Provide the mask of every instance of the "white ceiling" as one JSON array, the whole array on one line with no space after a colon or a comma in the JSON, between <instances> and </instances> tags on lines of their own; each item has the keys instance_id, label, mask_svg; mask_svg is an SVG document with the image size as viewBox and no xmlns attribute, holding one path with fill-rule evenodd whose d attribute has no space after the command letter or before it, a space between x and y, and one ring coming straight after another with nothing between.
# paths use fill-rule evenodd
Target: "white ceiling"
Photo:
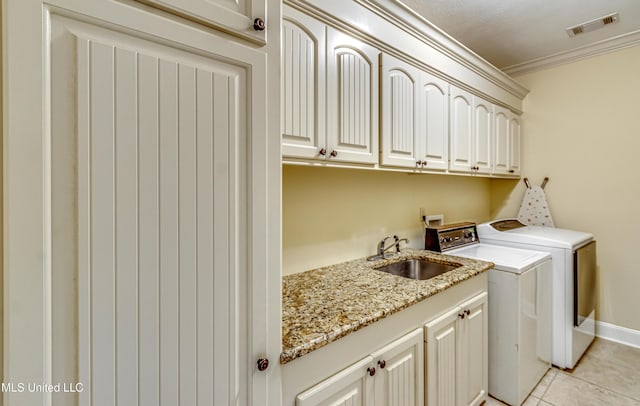
<instances>
[{"instance_id":1,"label":"white ceiling","mask_svg":"<svg viewBox=\"0 0 640 406\"><path fill-rule=\"evenodd\" d=\"M404 4L493 64L509 73L516 73L556 64L630 45L640 44L640 0L399 0ZM619 12L619 21L594 31L578 35L572 38L566 33L565 29L615 12Z\"/></svg>"}]
</instances>

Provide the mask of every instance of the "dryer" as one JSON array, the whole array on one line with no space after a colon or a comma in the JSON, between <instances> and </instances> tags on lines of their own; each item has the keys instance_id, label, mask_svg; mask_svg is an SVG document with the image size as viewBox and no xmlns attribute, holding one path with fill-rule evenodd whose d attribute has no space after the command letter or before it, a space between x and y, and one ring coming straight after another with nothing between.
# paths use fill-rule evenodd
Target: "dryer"
<instances>
[{"instance_id":1,"label":"dryer","mask_svg":"<svg viewBox=\"0 0 640 406\"><path fill-rule=\"evenodd\" d=\"M515 219L504 219L477 225L478 236L484 243L551 253L552 259L552 309L553 334L552 347L552 363L561 368L573 369L595 337L595 321L596 243L592 234L584 232L557 228L524 225Z\"/></svg>"}]
</instances>

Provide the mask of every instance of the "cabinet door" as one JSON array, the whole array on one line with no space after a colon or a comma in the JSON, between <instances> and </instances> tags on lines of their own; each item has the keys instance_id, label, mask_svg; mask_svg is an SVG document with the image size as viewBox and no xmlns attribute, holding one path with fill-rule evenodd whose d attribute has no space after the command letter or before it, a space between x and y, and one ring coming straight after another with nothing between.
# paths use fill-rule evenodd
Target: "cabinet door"
<instances>
[{"instance_id":1,"label":"cabinet door","mask_svg":"<svg viewBox=\"0 0 640 406\"><path fill-rule=\"evenodd\" d=\"M423 352L424 344L422 327L406 335L378 351L372 355L377 372L375 376L375 406L424 406L424 359Z\"/></svg>"},{"instance_id":2,"label":"cabinet door","mask_svg":"<svg viewBox=\"0 0 640 406\"><path fill-rule=\"evenodd\" d=\"M285 5L284 10L282 42L281 103L282 152L284 156L307 158L315 158L322 157L317 153L321 148L326 148L325 139L325 54L326 50L325 41L325 25L312 18Z\"/></svg>"},{"instance_id":3,"label":"cabinet door","mask_svg":"<svg viewBox=\"0 0 640 406\"><path fill-rule=\"evenodd\" d=\"M375 375L371 377L367 370L369 368L373 368L373 358L370 356L342 371L297 396L296 401L296 406L363 406L373 404L373 394Z\"/></svg>"},{"instance_id":4,"label":"cabinet door","mask_svg":"<svg viewBox=\"0 0 640 406\"><path fill-rule=\"evenodd\" d=\"M519 175L521 167L520 159L521 155L521 125L520 118L512 114L509 124L510 145L509 150L509 159L510 157L509 172L510 174Z\"/></svg>"},{"instance_id":5,"label":"cabinet door","mask_svg":"<svg viewBox=\"0 0 640 406\"><path fill-rule=\"evenodd\" d=\"M379 51L348 35L327 27L327 153L330 160L371 164L378 163L378 57Z\"/></svg>"},{"instance_id":6,"label":"cabinet door","mask_svg":"<svg viewBox=\"0 0 640 406\"><path fill-rule=\"evenodd\" d=\"M255 17L265 19L266 13L266 0L136 0L191 19L200 23L207 24L238 36L261 43L266 43L266 29L262 31L254 29L253 25Z\"/></svg>"},{"instance_id":7,"label":"cabinet door","mask_svg":"<svg viewBox=\"0 0 640 406\"><path fill-rule=\"evenodd\" d=\"M386 54L381 54L381 61L381 106L381 164L408 167L416 167L418 143L417 136L418 127L417 123L418 91L417 91L419 72L416 68Z\"/></svg>"},{"instance_id":8,"label":"cabinet door","mask_svg":"<svg viewBox=\"0 0 640 406\"><path fill-rule=\"evenodd\" d=\"M266 119L263 109L266 65L264 54L243 47L215 46L220 37L210 36L211 47L192 52L196 45L157 42L118 30L116 23L109 29L54 14L50 23L51 57L52 141L54 219L75 218L78 230L69 229L74 222L54 224L61 236L68 231L70 244L77 237L77 248L68 248L77 255L71 280L77 282L77 299L56 310L56 325L78 325L78 336L70 355L56 347L59 358L78 368L77 381L84 383L84 391L79 394L79 404L145 404L227 405L231 403L251 404L256 357L266 353L264 316L267 312L267 296L252 288L266 279L266 267L249 268L248 244L251 174L246 168L246 159L252 140L264 139ZM56 296L64 297L65 284L53 288ZM63 278L67 268L60 266L58 277ZM56 252L65 257L61 241ZM72 193L77 206L66 201ZM254 378L264 381L267 372Z\"/></svg>"},{"instance_id":9,"label":"cabinet door","mask_svg":"<svg viewBox=\"0 0 640 406\"><path fill-rule=\"evenodd\" d=\"M456 393L459 363L457 361L457 351L459 330L458 321L459 310L457 307L425 325L426 340L426 394L428 406L456 406Z\"/></svg>"},{"instance_id":10,"label":"cabinet door","mask_svg":"<svg viewBox=\"0 0 640 406\"><path fill-rule=\"evenodd\" d=\"M490 173L492 168L491 164L492 156L493 120L493 106L490 102L474 96L473 99L473 107L474 115L473 119L472 162L472 166L477 173Z\"/></svg>"},{"instance_id":11,"label":"cabinet door","mask_svg":"<svg viewBox=\"0 0 640 406\"><path fill-rule=\"evenodd\" d=\"M488 392L488 334L487 293L485 292L460 305L461 313L465 316L459 320L460 331L458 336L457 367L456 377L458 385L457 398L457 405L479 405L485 400Z\"/></svg>"},{"instance_id":12,"label":"cabinet door","mask_svg":"<svg viewBox=\"0 0 640 406\"><path fill-rule=\"evenodd\" d=\"M510 118L510 112L506 109L498 106L494 106L494 132L493 165L493 173L500 174L509 174L510 138L509 126Z\"/></svg>"},{"instance_id":13,"label":"cabinet door","mask_svg":"<svg viewBox=\"0 0 640 406\"><path fill-rule=\"evenodd\" d=\"M474 165L473 160L473 107L472 94L452 86L451 89L450 103L451 107L450 112L450 158L449 169L453 171L460 171L469 172Z\"/></svg>"},{"instance_id":14,"label":"cabinet door","mask_svg":"<svg viewBox=\"0 0 640 406\"><path fill-rule=\"evenodd\" d=\"M421 72L418 90L419 95L418 110L418 132L419 154L417 158L427 164L422 166L425 169L444 170L448 169L449 145L449 84L444 81L424 72Z\"/></svg>"}]
</instances>

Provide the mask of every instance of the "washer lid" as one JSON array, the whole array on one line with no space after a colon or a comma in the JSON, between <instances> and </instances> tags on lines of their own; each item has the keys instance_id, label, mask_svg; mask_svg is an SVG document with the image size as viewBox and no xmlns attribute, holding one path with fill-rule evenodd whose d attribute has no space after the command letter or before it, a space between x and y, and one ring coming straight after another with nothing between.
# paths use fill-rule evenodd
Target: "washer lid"
<instances>
[{"instance_id":1,"label":"washer lid","mask_svg":"<svg viewBox=\"0 0 640 406\"><path fill-rule=\"evenodd\" d=\"M501 241L535 245L568 249L574 249L594 239L593 235L589 233L558 228L537 226L527 226L500 231L493 226L494 222L490 222L477 225L477 230L480 241ZM498 224L504 224L504 220L500 220Z\"/></svg>"},{"instance_id":2,"label":"washer lid","mask_svg":"<svg viewBox=\"0 0 640 406\"><path fill-rule=\"evenodd\" d=\"M468 258L491 262L495 263L495 268L501 270L519 274L526 271L548 259L552 259L550 253L487 244L481 243L445 252L447 254L460 256Z\"/></svg>"}]
</instances>

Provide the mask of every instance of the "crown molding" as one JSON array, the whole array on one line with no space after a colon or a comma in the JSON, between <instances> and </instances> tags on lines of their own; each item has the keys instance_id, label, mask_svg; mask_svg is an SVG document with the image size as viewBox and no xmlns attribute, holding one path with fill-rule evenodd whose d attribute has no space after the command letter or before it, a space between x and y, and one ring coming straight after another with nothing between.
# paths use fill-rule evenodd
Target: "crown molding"
<instances>
[{"instance_id":1,"label":"crown molding","mask_svg":"<svg viewBox=\"0 0 640 406\"><path fill-rule=\"evenodd\" d=\"M502 69L506 74L514 76L550 68L556 66L570 63L600 55L616 51L635 46L640 44L640 30L624 34L581 47L568 51L558 53L548 56L509 66Z\"/></svg>"}]
</instances>

